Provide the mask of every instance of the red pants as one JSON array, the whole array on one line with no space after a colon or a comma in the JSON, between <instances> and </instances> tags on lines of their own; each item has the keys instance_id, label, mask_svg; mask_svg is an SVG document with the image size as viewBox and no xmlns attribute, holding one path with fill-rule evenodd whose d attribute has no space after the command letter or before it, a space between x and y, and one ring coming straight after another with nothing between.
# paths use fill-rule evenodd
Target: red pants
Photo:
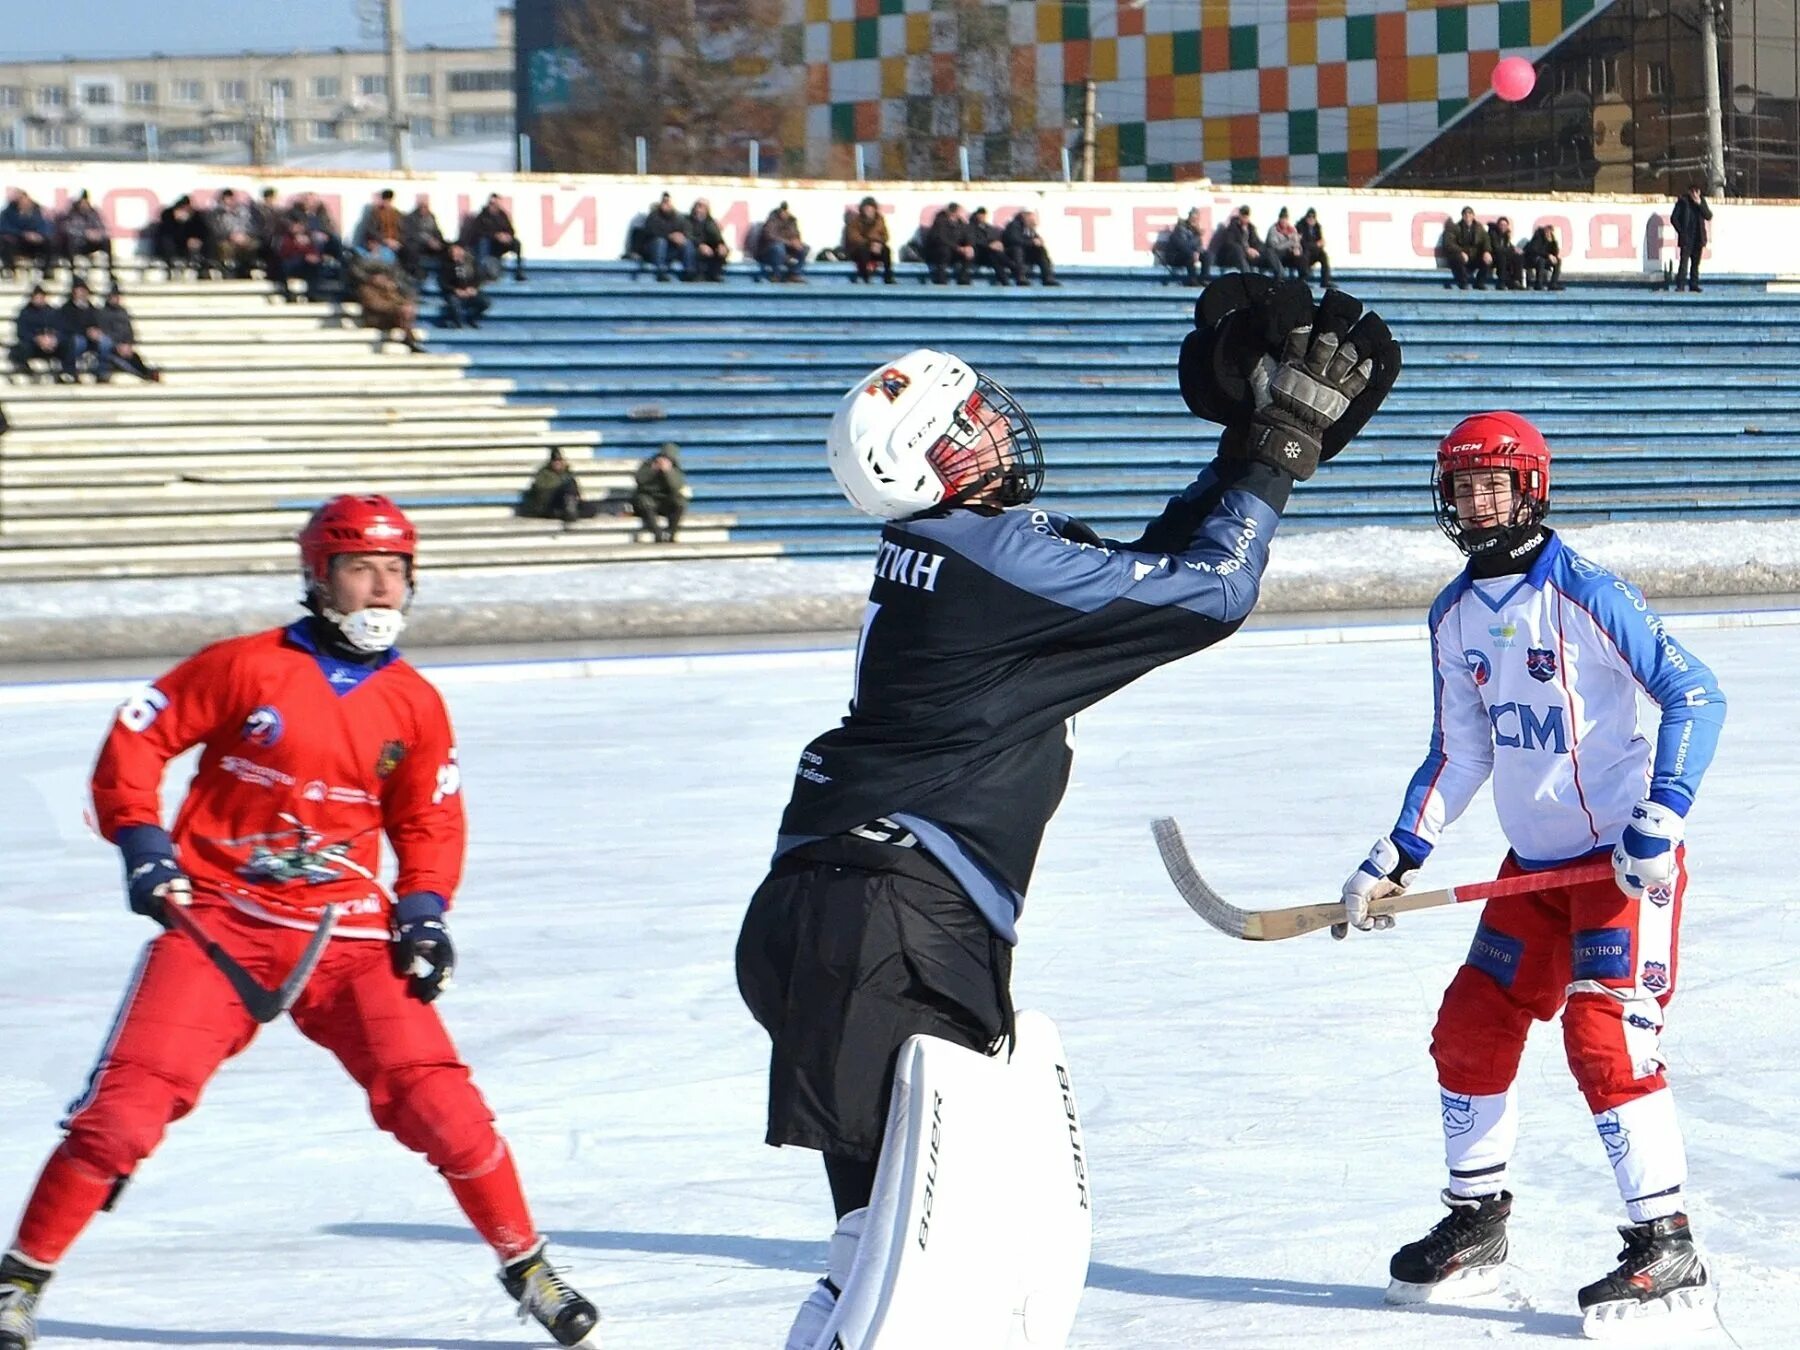
<instances>
[{"instance_id":1,"label":"red pants","mask_svg":"<svg viewBox=\"0 0 1800 1350\"><path fill-rule=\"evenodd\" d=\"M169 1124L193 1111L207 1082L223 1062L246 1048L259 1030L224 978L190 937L169 931L147 945L86 1089L63 1121L67 1136L47 1164L21 1221L16 1247L39 1265L54 1265L96 1212L159 1144ZM442 1172L475 1227L505 1261L530 1250L538 1240L509 1153L435 1009L407 995L405 982L394 973L389 942L339 937L331 942L291 1014L302 1034L331 1051L368 1095L373 1121ZM297 961L309 934L264 923L223 907L201 908L200 920L225 950L266 986L279 982Z\"/></svg>"},{"instance_id":2,"label":"red pants","mask_svg":"<svg viewBox=\"0 0 1800 1350\"><path fill-rule=\"evenodd\" d=\"M1561 1009L1568 1062L1592 1112L1599 1114L1666 1086L1659 1043L1664 1008L1675 991L1679 919L1686 882L1684 853L1679 852L1676 882L1634 901L1609 880L1492 901L1486 905L1469 954L1447 990L1430 1046L1443 1088L1457 1094L1486 1095L1504 1092L1513 1082L1532 1019L1547 1021ZM1525 871L1509 856L1499 875L1516 876Z\"/></svg>"}]
</instances>

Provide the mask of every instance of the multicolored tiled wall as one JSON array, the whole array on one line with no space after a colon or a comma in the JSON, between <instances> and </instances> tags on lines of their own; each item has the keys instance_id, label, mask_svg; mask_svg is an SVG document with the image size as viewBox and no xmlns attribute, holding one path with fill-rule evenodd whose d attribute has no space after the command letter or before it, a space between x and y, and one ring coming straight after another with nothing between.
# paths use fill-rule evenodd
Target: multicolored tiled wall
<instances>
[{"instance_id":1,"label":"multicolored tiled wall","mask_svg":"<svg viewBox=\"0 0 1800 1350\"><path fill-rule=\"evenodd\" d=\"M967 146L977 175L1038 177L1059 165L1061 149L1077 140L1084 80L1095 79L1099 115L1095 175L1101 179L1162 180L1206 175L1221 183L1362 184L1425 143L1487 89L1494 65L1505 55L1535 57L1611 0L1044 0L790 0L783 55L804 73L805 98L783 131L789 170L847 176L861 142L870 176L919 176L922 168L956 163L957 147Z\"/></svg>"}]
</instances>

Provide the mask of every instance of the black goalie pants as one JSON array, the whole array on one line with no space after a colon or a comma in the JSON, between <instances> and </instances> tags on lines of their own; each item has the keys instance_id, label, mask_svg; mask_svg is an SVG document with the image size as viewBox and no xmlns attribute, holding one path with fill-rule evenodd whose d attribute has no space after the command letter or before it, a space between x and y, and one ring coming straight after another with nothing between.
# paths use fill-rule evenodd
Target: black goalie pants
<instances>
[{"instance_id":1,"label":"black goalie pants","mask_svg":"<svg viewBox=\"0 0 1800 1350\"><path fill-rule=\"evenodd\" d=\"M898 1049L913 1034L928 1034L984 1052L1011 1030L1010 949L948 875L920 850L838 836L802 848L779 859L750 902L737 945L738 986L747 1006L772 1038L767 1143L815 1148L830 1156L874 1161L880 1154Z\"/></svg>"}]
</instances>

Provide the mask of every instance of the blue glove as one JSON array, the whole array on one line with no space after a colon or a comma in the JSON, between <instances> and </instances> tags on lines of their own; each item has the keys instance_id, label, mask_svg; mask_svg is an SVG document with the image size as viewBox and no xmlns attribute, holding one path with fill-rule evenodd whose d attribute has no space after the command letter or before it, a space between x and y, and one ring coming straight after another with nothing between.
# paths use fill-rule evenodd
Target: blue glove
<instances>
[{"instance_id":1,"label":"blue glove","mask_svg":"<svg viewBox=\"0 0 1800 1350\"><path fill-rule=\"evenodd\" d=\"M115 841L122 853L129 908L167 927L165 908L170 903L185 906L191 902L191 885L176 861L170 835L159 825L139 825L121 830Z\"/></svg>"},{"instance_id":2,"label":"blue glove","mask_svg":"<svg viewBox=\"0 0 1800 1350\"><path fill-rule=\"evenodd\" d=\"M416 892L400 897L393 908L396 930L394 959L397 973L408 979L410 993L424 1003L430 1003L450 986L455 962L454 950L443 917L447 904L444 898L432 892Z\"/></svg>"}]
</instances>

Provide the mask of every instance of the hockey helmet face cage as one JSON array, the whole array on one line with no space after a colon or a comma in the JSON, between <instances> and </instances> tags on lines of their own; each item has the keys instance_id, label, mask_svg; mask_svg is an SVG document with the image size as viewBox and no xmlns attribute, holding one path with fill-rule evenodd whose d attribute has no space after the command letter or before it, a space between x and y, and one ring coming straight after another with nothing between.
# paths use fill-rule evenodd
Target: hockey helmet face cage
<instances>
[{"instance_id":1,"label":"hockey helmet face cage","mask_svg":"<svg viewBox=\"0 0 1800 1350\"><path fill-rule=\"evenodd\" d=\"M926 453L926 461L946 486L945 505L956 505L975 500L1004 507L1029 503L1041 489L1045 472L1041 444L1031 421L1009 392L986 376L976 374L974 390L951 413L949 427Z\"/></svg>"},{"instance_id":2,"label":"hockey helmet face cage","mask_svg":"<svg viewBox=\"0 0 1800 1350\"><path fill-rule=\"evenodd\" d=\"M881 519L898 520L950 505L979 501L1003 506L1029 502L1042 485L1043 469L1042 445L1028 417L1008 391L949 353L919 348L868 374L841 399L828 439L828 460L837 483L854 506Z\"/></svg>"},{"instance_id":3,"label":"hockey helmet face cage","mask_svg":"<svg viewBox=\"0 0 1800 1350\"><path fill-rule=\"evenodd\" d=\"M1434 509L1439 526L1465 556L1478 557L1517 549L1538 529L1548 513L1550 484L1550 451L1541 434L1525 419L1510 412L1490 412L1465 418L1440 442L1433 471ZM1497 473L1507 474L1511 489L1509 507L1497 513L1481 513L1478 491L1474 518L1465 519L1457 507L1457 489L1459 476L1467 493L1474 475L1488 476Z\"/></svg>"}]
</instances>

